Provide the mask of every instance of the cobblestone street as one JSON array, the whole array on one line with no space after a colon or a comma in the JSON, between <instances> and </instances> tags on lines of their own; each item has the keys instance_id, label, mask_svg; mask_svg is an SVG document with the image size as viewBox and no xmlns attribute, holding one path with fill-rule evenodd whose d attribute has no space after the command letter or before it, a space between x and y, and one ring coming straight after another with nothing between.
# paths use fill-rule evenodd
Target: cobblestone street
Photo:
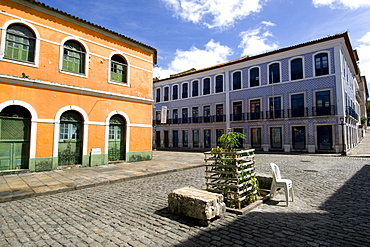
<instances>
[{"instance_id":1,"label":"cobblestone street","mask_svg":"<svg viewBox=\"0 0 370 247\"><path fill-rule=\"evenodd\" d=\"M207 227L200 226L196 220L167 214L167 195L171 190L185 186L205 189L204 167L147 177L112 184L7 202L0 204L0 246L341 246L370 246L370 159L360 158L296 155L256 154L257 174L270 174L269 162L274 162L279 165L283 178L293 179L295 201L286 206L281 194L254 209L242 217L228 212L225 217L215 220Z\"/></svg>"}]
</instances>

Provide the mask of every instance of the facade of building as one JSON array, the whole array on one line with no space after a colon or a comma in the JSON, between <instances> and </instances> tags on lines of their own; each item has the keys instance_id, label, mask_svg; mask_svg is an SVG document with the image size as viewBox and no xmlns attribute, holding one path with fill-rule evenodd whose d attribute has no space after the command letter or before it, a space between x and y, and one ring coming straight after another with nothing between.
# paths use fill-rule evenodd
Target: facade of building
<instances>
[{"instance_id":1,"label":"facade of building","mask_svg":"<svg viewBox=\"0 0 370 247\"><path fill-rule=\"evenodd\" d=\"M0 170L27 169L31 171L50 170L62 165L75 165L90 166L106 164L110 161L123 160L130 161L148 159L152 158L152 142L151 138L152 128L152 68L156 61L156 49L127 37L32 0L3 0L0 5Z\"/></svg>"},{"instance_id":2,"label":"facade of building","mask_svg":"<svg viewBox=\"0 0 370 247\"><path fill-rule=\"evenodd\" d=\"M192 70L161 80L155 81L153 91L155 106L153 110L154 121L153 140L154 147L173 149L180 148L206 150L217 146L217 140L223 133L231 131L245 133L246 139L241 142L241 147L265 151L300 152L314 153L319 152L339 153L347 151L359 142L361 136L359 131L362 101L357 97L361 78L359 74L357 52L353 51L347 32L329 37L251 57L247 57L200 70Z\"/></svg>"}]
</instances>

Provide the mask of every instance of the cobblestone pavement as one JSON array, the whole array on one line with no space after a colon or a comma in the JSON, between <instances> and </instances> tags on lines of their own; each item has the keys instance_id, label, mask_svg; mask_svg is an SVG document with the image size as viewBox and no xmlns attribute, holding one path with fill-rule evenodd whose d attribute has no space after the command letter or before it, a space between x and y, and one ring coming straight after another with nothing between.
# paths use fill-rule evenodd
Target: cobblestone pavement
<instances>
[{"instance_id":1,"label":"cobblestone pavement","mask_svg":"<svg viewBox=\"0 0 370 247\"><path fill-rule=\"evenodd\" d=\"M282 176L293 180L295 200L286 207L281 194L254 209L242 217L228 212L223 218L215 220L207 227L200 226L196 220L170 215L167 210L167 195L171 190L185 186L190 186L205 189L204 168L198 168L131 180L118 183L7 202L0 204L0 246L370 246L370 160L365 158L331 157L300 155L265 155L256 155L258 174L269 174L269 162L276 162L281 170Z\"/></svg>"}]
</instances>

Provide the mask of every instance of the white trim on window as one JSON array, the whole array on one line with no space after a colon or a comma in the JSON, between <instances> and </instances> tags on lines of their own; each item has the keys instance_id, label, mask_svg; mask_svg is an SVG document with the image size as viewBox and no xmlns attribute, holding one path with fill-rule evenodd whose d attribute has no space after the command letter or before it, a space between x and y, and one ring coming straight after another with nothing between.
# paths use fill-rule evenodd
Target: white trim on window
<instances>
[{"instance_id":1,"label":"white trim on window","mask_svg":"<svg viewBox=\"0 0 370 247\"><path fill-rule=\"evenodd\" d=\"M323 51L319 51L312 54L312 67L313 65L312 70L313 70L312 72L312 76L314 77L318 77L330 75L332 74L331 71L331 52L327 50L321 50ZM315 56L323 53L326 53L328 57L328 74L324 75L316 76L316 69Z\"/></svg>"},{"instance_id":2,"label":"white trim on window","mask_svg":"<svg viewBox=\"0 0 370 247\"><path fill-rule=\"evenodd\" d=\"M90 56L90 55L88 47L85 42L78 38L71 36L67 37L65 37L60 44L59 66L59 72L62 73L70 75L77 76L85 78L88 78L89 66L90 61L91 63ZM85 69L84 73L74 73L69 71L63 70L63 62L64 48L64 44L68 41L74 41L79 43L85 50Z\"/></svg>"},{"instance_id":3,"label":"white trim on window","mask_svg":"<svg viewBox=\"0 0 370 247\"><path fill-rule=\"evenodd\" d=\"M112 52L109 57L108 68L108 83L114 84L122 86L130 87L130 64L129 60L125 54L121 52ZM116 81L111 80L111 65L112 57L115 55L117 55L122 57L126 62L127 67L126 76L126 83L122 82Z\"/></svg>"},{"instance_id":4,"label":"white trim on window","mask_svg":"<svg viewBox=\"0 0 370 247\"><path fill-rule=\"evenodd\" d=\"M243 71L241 70L236 70L232 72L231 75L231 80L230 87L232 90L230 91L236 90L240 90L244 88L243 85ZM241 88L239 89L234 89L234 74L238 72L240 72Z\"/></svg>"},{"instance_id":5,"label":"white trim on window","mask_svg":"<svg viewBox=\"0 0 370 247\"><path fill-rule=\"evenodd\" d=\"M282 66L280 61L274 61L267 64L267 72L268 70L267 79L267 84L274 84L274 83L270 83L270 66L274 64L278 64L279 66L279 81L275 83L280 83L282 82Z\"/></svg>"},{"instance_id":6,"label":"white trim on window","mask_svg":"<svg viewBox=\"0 0 370 247\"><path fill-rule=\"evenodd\" d=\"M40 44L40 35L37 29L31 24L30 23L23 20L17 20L19 19L15 20L10 20L4 23L4 25L0 28L2 29L1 36L1 43L0 48L1 46L0 53L0 60L17 64L33 67L38 67L39 65ZM13 24L20 24L25 26L29 28L35 35L35 47L34 58L34 62L25 62L18 60L16 60L5 58L6 39L8 27Z\"/></svg>"},{"instance_id":7,"label":"white trim on window","mask_svg":"<svg viewBox=\"0 0 370 247\"><path fill-rule=\"evenodd\" d=\"M257 68L259 73L259 85L255 86L252 87L257 87L261 86L261 70L260 66L252 66L254 67L250 67L248 70L248 88L252 88L251 86L251 82L250 71L253 69Z\"/></svg>"},{"instance_id":8,"label":"white trim on window","mask_svg":"<svg viewBox=\"0 0 370 247\"><path fill-rule=\"evenodd\" d=\"M302 59L302 68L303 78L301 79L295 79L294 81L302 80L306 78L305 67L305 58L302 56L295 56L297 57L292 57L290 60L289 58L288 65L289 81L292 81L291 74L291 62L296 59Z\"/></svg>"}]
</instances>

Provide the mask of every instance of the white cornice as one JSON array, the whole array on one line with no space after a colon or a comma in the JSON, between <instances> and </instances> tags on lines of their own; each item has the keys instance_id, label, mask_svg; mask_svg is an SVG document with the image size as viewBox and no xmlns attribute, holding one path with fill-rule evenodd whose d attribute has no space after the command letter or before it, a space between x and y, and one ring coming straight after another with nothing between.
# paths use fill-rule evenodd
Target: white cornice
<instances>
[{"instance_id":1,"label":"white cornice","mask_svg":"<svg viewBox=\"0 0 370 247\"><path fill-rule=\"evenodd\" d=\"M20 85L40 88L61 91L71 93L76 93L80 94L82 93L86 95L115 99L136 102L148 104L152 104L154 101L151 99L134 96L115 93L99 90L63 84L47 81L38 80L34 79L17 77L8 75L0 74L0 81L7 83Z\"/></svg>"}]
</instances>

